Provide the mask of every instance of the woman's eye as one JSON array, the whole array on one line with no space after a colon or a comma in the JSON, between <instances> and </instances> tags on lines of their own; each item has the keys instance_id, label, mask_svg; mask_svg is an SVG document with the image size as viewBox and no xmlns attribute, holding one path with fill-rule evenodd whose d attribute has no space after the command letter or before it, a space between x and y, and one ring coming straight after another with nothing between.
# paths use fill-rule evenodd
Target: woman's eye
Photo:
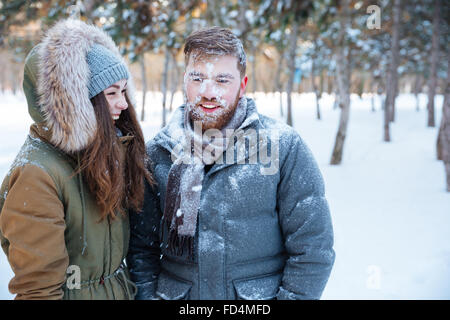
<instances>
[{"instance_id":1,"label":"woman's eye","mask_svg":"<svg viewBox=\"0 0 450 320\"><path fill-rule=\"evenodd\" d=\"M124 94L125 94L126 90L124 88L124 91L123 89L121 93Z\"/></svg>"},{"instance_id":2,"label":"woman's eye","mask_svg":"<svg viewBox=\"0 0 450 320\"><path fill-rule=\"evenodd\" d=\"M110 92L106 94L110 96L115 95L115 92Z\"/></svg>"},{"instance_id":3,"label":"woman's eye","mask_svg":"<svg viewBox=\"0 0 450 320\"><path fill-rule=\"evenodd\" d=\"M228 81L230 80L222 79L218 79L217 82L223 84L230 82Z\"/></svg>"},{"instance_id":4,"label":"woman's eye","mask_svg":"<svg viewBox=\"0 0 450 320\"><path fill-rule=\"evenodd\" d=\"M198 77L194 77L196 78L193 78L193 81L197 82L201 82L202 80L202 79Z\"/></svg>"}]
</instances>

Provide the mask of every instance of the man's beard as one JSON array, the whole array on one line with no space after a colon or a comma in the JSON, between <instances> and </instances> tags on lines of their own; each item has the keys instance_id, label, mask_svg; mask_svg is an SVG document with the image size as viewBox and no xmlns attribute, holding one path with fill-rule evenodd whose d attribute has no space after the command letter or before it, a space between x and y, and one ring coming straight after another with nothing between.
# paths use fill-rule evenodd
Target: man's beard
<instances>
[{"instance_id":1,"label":"man's beard","mask_svg":"<svg viewBox=\"0 0 450 320\"><path fill-rule=\"evenodd\" d=\"M209 129L221 129L230 121L233 116L235 112L240 99L239 90L234 101L230 106L226 106L220 105L219 109L210 114L203 111L199 105L213 102L217 103L216 99L209 100L203 99L199 102L195 104L191 103L187 103L190 120L193 122L201 122L203 132Z\"/></svg>"}]
</instances>

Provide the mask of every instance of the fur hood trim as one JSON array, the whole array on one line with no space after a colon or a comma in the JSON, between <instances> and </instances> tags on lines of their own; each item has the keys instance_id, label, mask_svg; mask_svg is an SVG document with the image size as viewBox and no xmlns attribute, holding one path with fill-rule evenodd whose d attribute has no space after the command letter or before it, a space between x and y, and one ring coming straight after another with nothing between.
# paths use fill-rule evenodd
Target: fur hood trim
<instances>
[{"instance_id":1,"label":"fur hood trim","mask_svg":"<svg viewBox=\"0 0 450 320\"><path fill-rule=\"evenodd\" d=\"M89 99L88 88L90 73L86 58L87 53L95 42L102 45L111 51L126 65L117 47L109 35L98 27L73 19L67 19L59 22L48 30L39 48L39 70L37 90L39 97L40 108L46 122L52 133L50 141L57 147L66 152L70 153L82 150L91 143L95 136L97 128L97 122L93 106ZM127 94L133 106L135 105L134 94L134 86L129 72L130 76L127 86Z\"/></svg>"}]
</instances>

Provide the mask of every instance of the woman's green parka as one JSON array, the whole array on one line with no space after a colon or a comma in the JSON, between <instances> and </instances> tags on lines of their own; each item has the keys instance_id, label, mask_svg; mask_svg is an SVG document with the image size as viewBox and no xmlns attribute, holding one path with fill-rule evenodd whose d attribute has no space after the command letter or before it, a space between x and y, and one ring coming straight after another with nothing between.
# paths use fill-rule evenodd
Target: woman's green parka
<instances>
[{"instance_id":1,"label":"woman's green parka","mask_svg":"<svg viewBox=\"0 0 450 320\"><path fill-rule=\"evenodd\" d=\"M123 262L127 254L129 238L129 223L128 216L117 215L116 219L106 218L100 221L100 211L81 174L74 174L78 165L78 151L84 148L96 132L79 132L84 128L95 131L96 127L82 122L94 114L89 99L74 97L73 94L84 94L83 87L87 82L78 75L84 73L83 57L78 57L94 43L100 43L119 55L118 51L111 39L99 29L74 20L65 20L52 28L43 42L32 50L26 61L23 85L28 104L29 112L34 121L27 138L3 182L0 195L0 234L1 244L14 273L8 289L19 299L134 299L135 286L129 279L128 271ZM62 46L74 46L73 58L60 55L61 51L55 50L55 42ZM124 159L127 145L132 137L118 137ZM59 68L62 63L69 64L63 68ZM65 74L65 70L76 70ZM47 57L43 57L43 52L47 52ZM64 92L63 87L71 87Z\"/></svg>"}]
</instances>

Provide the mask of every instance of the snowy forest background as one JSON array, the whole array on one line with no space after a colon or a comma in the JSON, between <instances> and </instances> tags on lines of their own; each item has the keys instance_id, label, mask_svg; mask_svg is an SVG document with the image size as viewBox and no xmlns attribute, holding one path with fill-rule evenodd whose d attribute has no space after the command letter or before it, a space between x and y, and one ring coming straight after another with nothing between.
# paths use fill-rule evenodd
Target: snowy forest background
<instances>
[{"instance_id":1,"label":"snowy forest background","mask_svg":"<svg viewBox=\"0 0 450 320\"><path fill-rule=\"evenodd\" d=\"M183 103L182 86L184 65L183 42L188 33L201 27L218 25L230 28L241 38L247 53L248 95L255 99L259 111L294 126L311 149L323 174L335 232L336 262L322 299L450 299L450 161L449 42L450 2L442 0L322 0L316 1L270 0L102 1L96 0L58 1L0 0L0 161L0 179L5 176L28 131L31 120L21 86L24 58L49 26L70 15L104 28L115 40L129 61L137 89L137 109L147 141L168 121L173 110ZM2 251L0 257L0 299L12 299L7 287L13 274Z\"/></svg>"}]
</instances>

